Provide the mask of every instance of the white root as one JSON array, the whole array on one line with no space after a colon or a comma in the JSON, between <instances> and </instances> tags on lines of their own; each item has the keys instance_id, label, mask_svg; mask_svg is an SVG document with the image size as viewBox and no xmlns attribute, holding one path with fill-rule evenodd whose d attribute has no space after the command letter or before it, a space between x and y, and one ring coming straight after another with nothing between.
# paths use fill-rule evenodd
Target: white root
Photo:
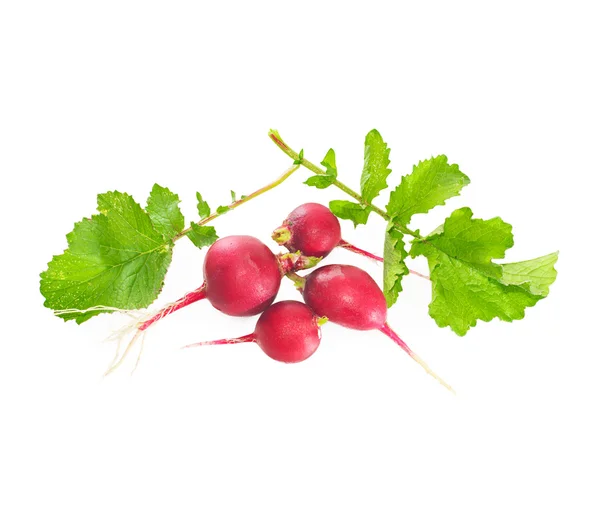
<instances>
[{"instance_id":1,"label":"white root","mask_svg":"<svg viewBox=\"0 0 600 521\"><path fill-rule=\"evenodd\" d=\"M122 338L118 338L117 340L117 344L114 357L113 358L109 366L110 367L112 367L116 362L118 360L121 348Z\"/></svg>"},{"instance_id":2,"label":"white root","mask_svg":"<svg viewBox=\"0 0 600 521\"><path fill-rule=\"evenodd\" d=\"M139 340L141 340L140 349L133 369L131 372L132 376L139 365L143 352L145 336L146 331L140 331L139 328L141 324L161 313L161 318L170 313L168 308L177 302L163 306L162 311L147 311L129 310L108 306L99 305L84 309L71 308L59 310L54 310L54 315L59 317L70 314L82 314L96 311L115 312L124 314L131 318L132 320L108 336L104 342L117 342L115 354L104 375L107 376L113 372L122 365L125 359ZM122 354L121 353L121 347L124 337L134 333Z\"/></svg>"},{"instance_id":3,"label":"white root","mask_svg":"<svg viewBox=\"0 0 600 521\"><path fill-rule=\"evenodd\" d=\"M117 362L110 365L108 369L104 374L105 377L114 372L117 368L121 366L123 362L141 335L145 335L145 332L138 330L134 335L125 349L123 353Z\"/></svg>"},{"instance_id":4,"label":"white root","mask_svg":"<svg viewBox=\"0 0 600 521\"><path fill-rule=\"evenodd\" d=\"M129 375L133 376L134 372L136 371L143 353L145 344L145 331L143 335L142 333L140 349L134 367Z\"/></svg>"}]
</instances>

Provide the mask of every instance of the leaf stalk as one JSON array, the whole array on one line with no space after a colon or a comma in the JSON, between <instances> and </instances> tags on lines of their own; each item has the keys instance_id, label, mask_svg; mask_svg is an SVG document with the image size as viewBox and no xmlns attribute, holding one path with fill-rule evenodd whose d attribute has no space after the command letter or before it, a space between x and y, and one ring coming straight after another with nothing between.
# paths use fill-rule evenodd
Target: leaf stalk
<instances>
[{"instance_id":1,"label":"leaf stalk","mask_svg":"<svg viewBox=\"0 0 600 521\"><path fill-rule=\"evenodd\" d=\"M227 211L232 210L245 203L265 193L281 184L297 170L300 168L300 164L295 164L283 172L283 174L274 181L257 190L249 195L241 197L230 204L226 206ZM207 217L197 222L197 225L202 226L207 224L219 216L227 212L222 210L220 213L216 211ZM174 237L173 241L176 241L187 235L191 231L191 227L188 227Z\"/></svg>"},{"instance_id":2,"label":"leaf stalk","mask_svg":"<svg viewBox=\"0 0 600 521\"><path fill-rule=\"evenodd\" d=\"M269 137L288 157L292 158L295 164L301 165L318 175L327 175L325 170L317 166L313 163L302 157L290 147L283 140L276 131L270 130ZM393 220L387 212L370 202L364 200L361 195L337 179L335 179L332 184L341 190L364 206L370 208L371 211L379 215L388 222ZM394 222L394 226L398 231L416 238L422 238L420 234L399 223Z\"/></svg>"}]
</instances>

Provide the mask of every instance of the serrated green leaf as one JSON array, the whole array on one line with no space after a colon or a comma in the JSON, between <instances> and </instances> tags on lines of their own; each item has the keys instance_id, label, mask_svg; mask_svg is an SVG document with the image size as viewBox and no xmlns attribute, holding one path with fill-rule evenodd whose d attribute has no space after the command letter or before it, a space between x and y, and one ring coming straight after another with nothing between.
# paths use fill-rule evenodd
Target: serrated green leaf
<instances>
[{"instance_id":1,"label":"serrated green leaf","mask_svg":"<svg viewBox=\"0 0 600 521\"><path fill-rule=\"evenodd\" d=\"M232 209L225 205L223 205L218 207L217 206L216 213L219 215L221 215L230 211Z\"/></svg>"},{"instance_id":2,"label":"serrated green leaf","mask_svg":"<svg viewBox=\"0 0 600 521\"><path fill-rule=\"evenodd\" d=\"M402 290L402 278L410 272L404 261L408 254L405 249L404 236L401 232L394 228L393 225L389 225L386 231L384 246L383 283L383 290L386 300L388 308L392 306L397 300L399 294Z\"/></svg>"},{"instance_id":3,"label":"serrated green leaf","mask_svg":"<svg viewBox=\"0 0 600 521\"><path fill-rule=\"evenodd\" d=\"M326 169L326 173L324 174L312 176L305 181L305 184L321 189L331 186L337 177L337 171L335 153L333 149L329 149L325 157L321 163Z\"/></svg>"},{"instance_id":4,"label":"serrated green leaf","mask_svg":"<svg viewBox=\"0 0 600 521\"><path fill-rule=\"evenodd\" d=\"M206 246L209 246L215 242L218 238L215 228L211 226L201 226L193 222L191 224L191 229L187 236L192 242L195 245L200 249Z\"/></svg>"},{"instance_id":5,"label":"serrated green leaf","mask_svg":"<svg viewBox=\"0 0 600 521\"><path fill-rule=\"evenodd\" d=\"M333 214L342 219L347 219L353 222L355 227L359 224L366 224L370 211L370 207L366 207L353 202L341 200L334 200L329 203L329 207Z\"/></svg>"},{"instance_id":6,"label":"serrated green leaf","mask_svg":"<svg viewBox=\"0 0 600 521\"><path fill-rule=\"evenodd\" d=\"M463 187L469 184L469 178L459 170L458 164L449 165L446 155L440 155L418 163L413 169L412 173L403 177L400 184L390 195L390 199L386 208L388 213L395 221L405 225L409 223L413 215L421 213L426 213L438 205L444 205L447 199L458 195Z\"/></svg>"},{"instance_id":7,"label":"serrated green leaf","mask_svg":"<svg viewBox=\"0 0 600 521\"><path fill-rule=\"evenodd\" d=\"M184 217L179 208L180 198L168 189L155 184L153 187L147 202L146 210L155 229L163 235L166 239L171 239L183 230L185 223Z\"/></svg>"},{"instance_id":8,"label":"serrated green leaf","mask_svg":"<svg viewBox=\"0 0 600 521\"><path fill-rule=\"evenodd\" d=\"M207 202L203 199L202 195L198 192L196 192L196 195L198 203L197 205L198 213L201 219L204 219L209 216L211 212L210 207Z\"/></svg>"},{"instance_id":9,"label":"serrated green leaf","mask_svg":"<svg viewBox=\"0 0 600 521\"><path fill-rule=\"evenodd\" d=\"M550 285L556 280L557 272L554 266L558 259L558 251L550 254L530 260L518 262L502 264L502 275L501 280L504 284L517 285L525 285L531 293L545 297L548 295Z\"/></svg>"},{"instance_id":10,"label":"serrated green leaf","mask_svg":"<svg viewBox=\"0 0 600 521\"><path fill-rule=\"evenodd\" d=\"M429 308L430 314L441 328L448 326L460 336L464 336L470 328L476 325L477 320L488 322L495 318L509 322L524 318L526 308L534 305L543 297L532 293L522 286L502 284L499 280L482 273L470 265L442 254L429 254L429 262L431 274L433 296Z\"/></svg>"},{"instance_id":11,"label":"serrated green leaf","mask_svg":"<svg viewBox=\"0 0 600 521\"><path fill-rule=\"evenodd\" d=\"M463 208L454 212L446 220L441 230L419 241L414 241L410 252L412 256L423 255L428 258L432 288L432 300L429 307L430 314L441 328L448 326L459 335L463 335L480 320L488 322L494 318L509 322L523 318L527 307L535 305L543 296L532 291L528 284L510 284L510 275L504 281L502 265L494 263L492 259L503 258L506 250L513 245L511 227L498 218L487 220L473 219L471 209Z\"/></svg>"},{"instance_id":12,"label":"serrated green leaf","mask_svg":"<svg viewBox=\"0 0 600 521\"><path fill-rule=\"evenodd\" d=\"M40 290L45 299L45 306L54 310L76 309L83 310L98 306L104 306L122 309L138 309L147 307L156 299L162 288L165 274L171 261L173 242L165 238L153 225L149 215L127 193L109 192L98 195L98 209L100 213L75 224L74 230L67 235L68 249L60 255L54 256L48 265L48 269L41 274ZM98 310L84 313L72 313L60 315L65 320L74 319L79 324L102 312Z\"/></svg>"},{"instance_id":13,"label":"serrated green leaf","mask_svg":"<svg viewBox=\"0 0 600 521\"><path fill-rule=\"evenodd\" d=\"M364 165L361 180L361 194L364 200L370 203L380 192L388 186L386 180L392 170L388 168L390 162L389 157L390 150L378 131L374 129L367 134L365 139L364 160Z\"/></svg>"},{"instance_id":14,"label":"serrated green leaf","mask_svg":"<svg viewBox=\"0 0 600 521\"><path fill-rule=\"evenodd\" d=\"M426 240L431 244L451 257L459 258L463 261L469 263L481 271L499 278L502 273L502 268L498 265L491 262L491 260L504 258L506 251L514 245L512 226L498 217L487 220L473 219L473 214L470 208L465 207L455 210L445 221L441 232L429 235Z\"/></svg>"}]
</instances>

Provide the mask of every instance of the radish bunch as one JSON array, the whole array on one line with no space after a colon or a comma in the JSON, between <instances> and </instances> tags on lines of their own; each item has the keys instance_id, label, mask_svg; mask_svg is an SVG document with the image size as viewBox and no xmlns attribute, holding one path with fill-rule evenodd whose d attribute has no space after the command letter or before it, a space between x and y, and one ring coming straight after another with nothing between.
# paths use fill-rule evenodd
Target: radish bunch
<instances>
[{"instance_id":1,"label":"radish bunch","mask_svg":"<svg viewBox=\"0 0 600 521\"><path fill-rule=\"evenodd\" d=\"M411 224L415 216L425 214L459 194L471 179L442 154L418 162L390 191L386 206L374 201L388 186L390 167L390 148L376 128L365 135L363 165L359 193L343 182L338 174L335 151L330 148L320 163L311 162L288 145L274 129L269 132L270 140L294 162L275 180L239 198L231 189L231 203L214 208L196 191L198 220L188 221L179 207L180 197L167 188L155 183L144 206L125 192L113 191L97 194L97 213L78 221L67 236L67 247L61 255L54 255L40 276L40 289L46 307L66 321L73 320L80 324L102 313L125 312L137 318L113 336L120 341L130 333L134 334L121 356L119 347L108 373L114 371L151 326L186 306L204 299L226 315L242 317L260 315L254 332L239 338L211 342L219 344L255 342L273 359L288 363L304 360L313 354L320 342L320 327L328 320L355 330L378 330L396 343L429 373L438 378L390 327L386 310L398 300L404 278L409 272L432 281L429 314L439 327L448 327L461 337L479 322L497 319L508 322L523 319L526 310L548 296L550 287L557 277L558 252L522 261L505 262L506 251L515 244L511 225L500 218L478 219L467 205L455 210L429 234L423 234ZM334 187L345 193L346 199L330 201L329 208L316 203L305 203L294 209L272 233L273 240L288 251L277 254L255 237L236 235L220 239L212 221L282 184L301 167L312 173L304 184L320 189ZM185 238L200 249L207 247L202 285L155 313L143 316L138 310L147 309L161 293L176 242ZM342 238L339 217L363 226L375 214L386 222L382 258L355 246ZM322 265L325 259L338 247L383 263L382 289L366 272L348 264ZM283 278L292 279L305 301L274 304ZM421 256L428 260L429 276L410 270L405 260ZM303 276L297 273L317 267Z\"/></svg>"},{"instance_id":2,"label":"radish bunch","mask_svg":"<svg viewBox=\"0 0 600 521\"><path fill-rule=\"evenodd\" d=\"M218 240L208 250L204 265L205 282L202 286L141 324L138 329L143 330L165 316L195 301L205 298L217 309L232 316L247 316L261 313L253 333L237 338L199 342L186 346L234 344L254 341L269 356L275 360L287 363L301 362L311 356L319 346L321 337L320 327L328 320L351 329L380 331L393 340L430 374L446 387L452 389L431 370L388 325L386 300L380 288L367 272L355 266L336 264L319 267L303 278L294 272L313 266L315 258L323 259L336 247L341 246L362 254L366 253L342 240L339 221L327 207L314 203L307 203L295 209L273 233L274 240L287 248L291 256L276 256L259 240L246 236L232 236ZM306 302L283 301L273 304L283 275L293 279Z\"/></svg>"}]
</instances>

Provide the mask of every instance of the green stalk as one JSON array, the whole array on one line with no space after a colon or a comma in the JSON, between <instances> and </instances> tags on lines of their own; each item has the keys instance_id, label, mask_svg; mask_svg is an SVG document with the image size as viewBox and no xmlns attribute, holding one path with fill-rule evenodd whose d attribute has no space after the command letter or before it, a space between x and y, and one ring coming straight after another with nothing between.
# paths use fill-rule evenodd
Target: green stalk
<instances>
[{"instance_id":1,"label":"green stalk","mask_svg":"<svg viewBox=\"0 0 600 521\"><path fill-rule=\"evenodd\" d=\"M277 131L271 130L268 135L274 143L287 155L294 160L295 164L300 164L314 173L318 175L326 175L326 171L304 158L300 158L299 154L286 144ZM372 203L364 200L361 195L337 179L332 182L332 184L363 205L370 208L372 212L377 214L387 221L391 221L391 217L382 209ZM422 238L420 234L399 223L393 225L401 232L412 236L416 238Z\"/></svg>"},{"instance_id":2,"label":"green stalk","mask_svg":"<svg viewBox=\"0 0 600 521\"><path fill-rule=\"evenodd\" d=\"M296 171L300 168L300 164L295 164L289 168L278 178L274 181L250 194L250 195L241 197L227 206L230 211L245 203L274 188L282 183ZM215 212L196 223L200 226L207 224L225 212L219 213ZM186 235L191 231L191 227L188 227L174 237L175 242Z\"/></svg>"}]
</instances>

